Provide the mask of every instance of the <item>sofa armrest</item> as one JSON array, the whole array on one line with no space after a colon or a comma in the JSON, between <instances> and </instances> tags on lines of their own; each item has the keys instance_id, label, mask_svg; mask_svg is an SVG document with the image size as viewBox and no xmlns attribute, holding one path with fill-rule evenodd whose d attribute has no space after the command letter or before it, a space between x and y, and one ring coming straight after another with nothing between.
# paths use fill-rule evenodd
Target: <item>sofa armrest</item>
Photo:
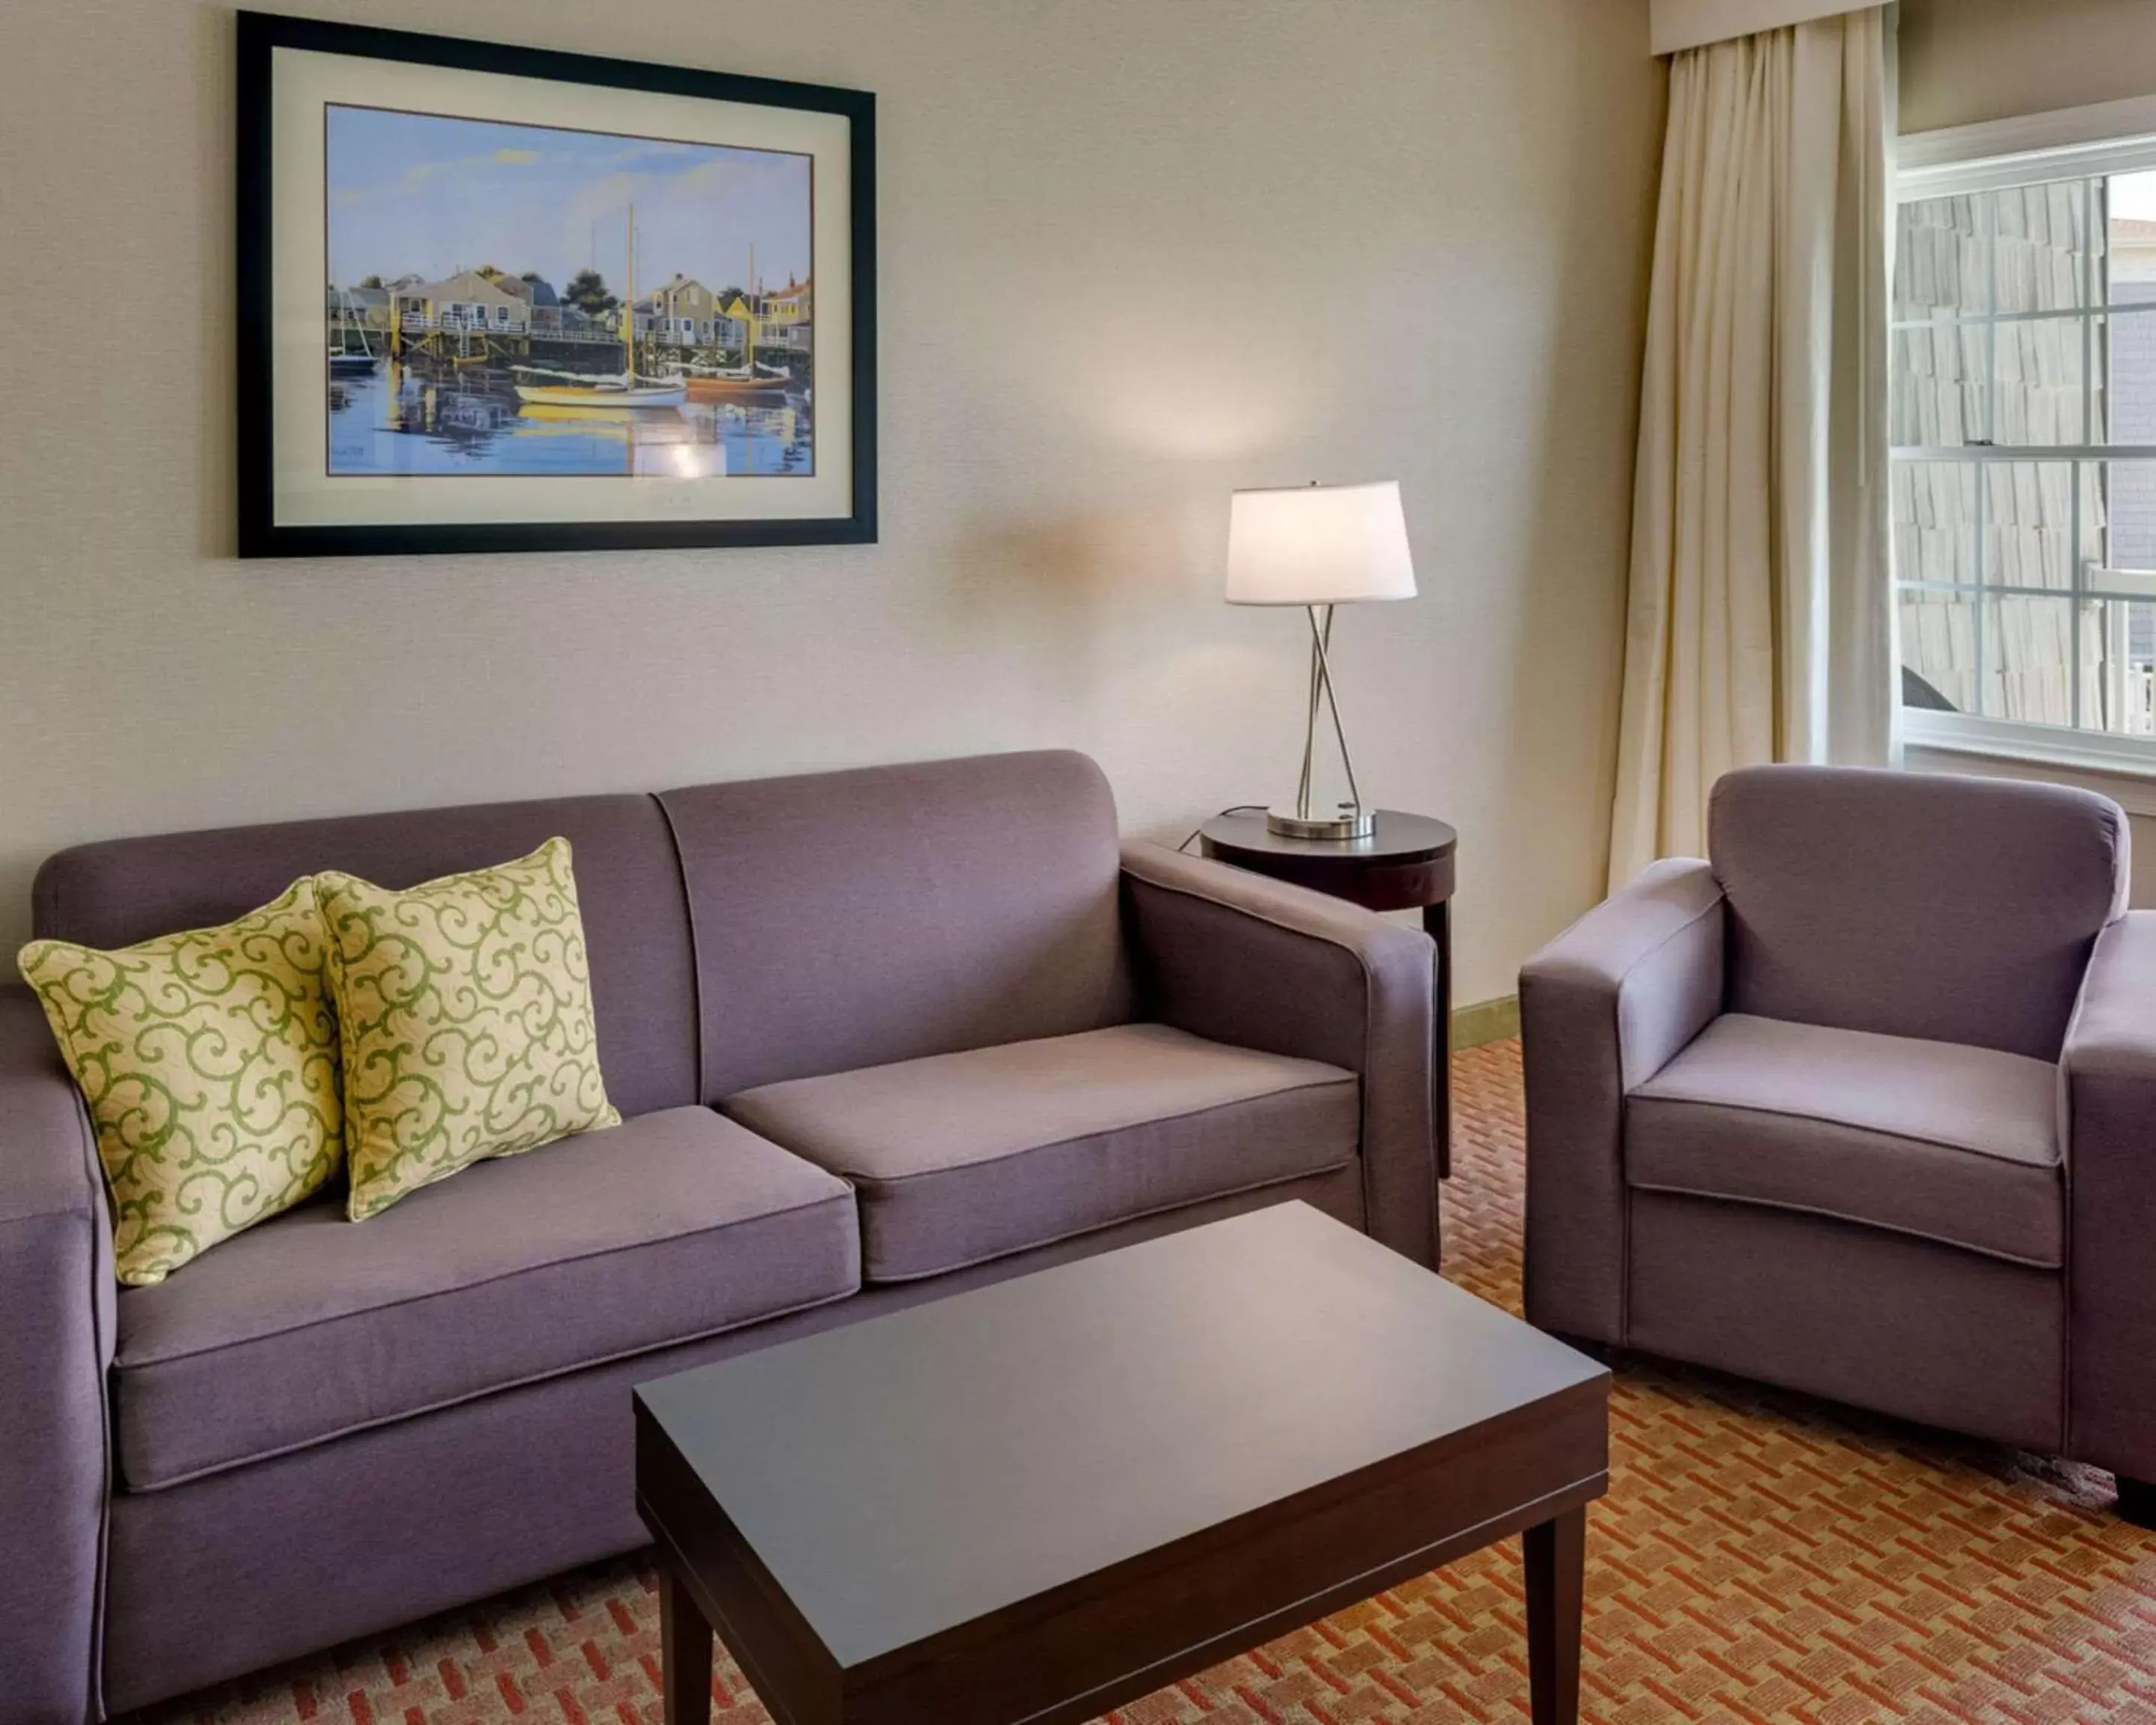
<instances>
[{"instance_id":1,"label":"sofa armrest","mask_svg":"<svg viewBox=\"0 0 2156 1725\"><path fill-rule=\"evenodd\" d=\"M26 987L0 987L0 1725L74 1725L93 1716L108 1458L105 1384L111 1360L115 1289L103 1181L85 1110L33 996Z\"/></svg>"},{"instance_id":2,"label":"sofa armrest","mask_svg":"<svg viewBox=\"0 0 2156 1725\"><path fill-rule=\"evenodd\" d=\"M2150 1241L2156 1239L2156 911L2133 911L2109 924L2097 941L2061 1055L2069 1206L2068 1268L2071 1317L2068 1453L2143 1481L2156 1481L2156 1276L2151 1276Z\"/></svg>"},{"instance_id":3,"label":"sofa armrest","mask_svg":"<svg viewBox=\"0 0 2156 1725\"><path fill-rule=\"evenodd\" d=\"M1525 1307L1530 1320L1543 1328L1614 1344L1625 1340L1625 1206L1621 1149L1622 1099L1686 1045L1722 1009L1724 927L1722 890L1706 861L1675 858L1655 864L1544 947L1523 967L1520 983L1527 1142Z\"/></svg>"},{"instance_id":4,"label":"sofa armrest","mask_svg":"<svg viewBox=\"0 0 2156 1725\"><path fill-rule=\"evenodd\" d=\"M1438 1259L1436 1168L1433 1139L1434 947L1428 937L1344 901L1232 866L1142 842L1123 847L1124 891L1149 1009L1157 1019L1214 1040L1324 1061L1356 1072L1361 1078L1361 1155L1367 1231L1404 1255L1434 1267Z\"/></svg>"}]
</instances>

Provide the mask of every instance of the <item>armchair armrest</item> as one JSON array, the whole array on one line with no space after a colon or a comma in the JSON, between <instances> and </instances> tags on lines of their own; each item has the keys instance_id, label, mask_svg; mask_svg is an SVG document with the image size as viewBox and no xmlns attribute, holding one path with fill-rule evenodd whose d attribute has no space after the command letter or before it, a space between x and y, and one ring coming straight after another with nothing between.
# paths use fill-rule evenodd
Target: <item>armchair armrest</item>
<instances>
[{"instance_id":1,"label":"armchair armrest","mask_svg":"<svg viewBox=\"0 0 2156 1725\"><path fill-rule=\"evenodd\" d=\"M93 1717L108 1461L105 1382L112 1357L114 1283L104 1185L86 1114L31 991L15 984L0 988L0 1725L69 1725Z\"/></svg>"},{"instance_id":2,"label":"armchair armrest","mask_svg":"<svg viewBox=\"0 0 2156 1725\"><path fill-rule=\"evenodd\" d=\"M2156 912L2136 911L2110 923L2096 942L2061 1055L2069 1217L2068 1269L2071 1317L2067 1453L2146 1482L2156 1480L2156 1280L2150 1274L2150 1241L2156 1239Z\"/></svg>"},{"instance_id":3,"label":"armchair armrest","mask_svg":"<svg viewBox=\"0 0 2156 1725\"><path fill-rule=\"evenodd\" d=\"M1438 1257L1436 1168L1433 1137L1434 947L1428 937L1348 903L1296 886L1145 842L1123 847L1124 891L1150 1009L1159 1019L1211 1040L1329 1062L1361 1076L1361 1147L1367 1231L1416 1261L1435 1266Z\"/></svg>"},{"instance_id":4,"label":"armchair armrest","mask_svg":"<svg viewBox=\"0 0 2156 1725\"><path fill-rule=\"evenodd\" d=\"M1527 1142L1525 1307L1529 1320L1544 1328L1614 1344L1624 1341L1625 1270L1621 1131L1624 1095L1664 1066L1719 1013L1723 993L1724 897L1707 862L1677 858L1655 864L1544 947L1523 967L1520 983Z\"/></svg>"}]
</instances>

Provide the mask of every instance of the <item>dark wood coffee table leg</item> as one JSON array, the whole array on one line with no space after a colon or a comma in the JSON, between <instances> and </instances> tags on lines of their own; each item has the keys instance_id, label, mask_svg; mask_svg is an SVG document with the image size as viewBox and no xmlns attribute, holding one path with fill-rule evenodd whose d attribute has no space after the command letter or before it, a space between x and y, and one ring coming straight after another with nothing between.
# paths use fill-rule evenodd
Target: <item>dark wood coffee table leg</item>
<instances>
[{"instance_id":1,"label":"dark wood coffee table leg","mask_svg":"<svg viewBox=\"0 0 2156 1725\"><path fill-rule=\"evenodd\" d=\"M1585 1509L1581 1507L1527 1529L1522 1536L1532 1720L1535 1725L1575 1725L1578 1717L1579 1670L1583 1615Z\"/></svg>"},{"instance_id":2,"label":"dark wood coffee table leg","mask_svg":"<svg viewBox=\"0 0 2156 1725\"><path fill-rule=\"evenodd\" d=\"M661 1661L665 1725L709 1725L711 1712L712 1630L689 1591L670 1563L662 1563L660 1573Z\"/></svg>"}]
</instances>

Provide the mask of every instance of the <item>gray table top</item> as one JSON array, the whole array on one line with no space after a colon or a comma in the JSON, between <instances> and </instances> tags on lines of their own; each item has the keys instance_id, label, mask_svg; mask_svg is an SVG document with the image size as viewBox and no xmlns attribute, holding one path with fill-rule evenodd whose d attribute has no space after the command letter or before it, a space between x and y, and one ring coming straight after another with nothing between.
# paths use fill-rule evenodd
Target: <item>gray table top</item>
<instances>
[{"instance_id":1,"label":"gray table top","mask_svg":"<svg viewBox=\"0 0 2156 1725\"><path fill-rule=\"evenodd\" d=\"M1269 1208L640 1385L636 1393L837 1661L850 1666L1604 1375L1601 1366L1306 1205Z\"/></svg>"}]
</instances>

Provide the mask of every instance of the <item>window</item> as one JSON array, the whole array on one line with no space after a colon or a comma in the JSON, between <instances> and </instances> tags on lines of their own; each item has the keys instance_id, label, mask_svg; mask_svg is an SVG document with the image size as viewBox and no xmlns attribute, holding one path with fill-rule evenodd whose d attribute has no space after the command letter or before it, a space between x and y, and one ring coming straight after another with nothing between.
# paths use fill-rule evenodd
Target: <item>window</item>
<instances>
[{"instance_id":1,"label":"window","mask_svg":"<svg viewBox=\"0 0 2156 1725\"><path fill-rule=\"evenodd\" d=\"M1892 530L1902 663L1902 696L1912 739L1937 742L2012 742L2030 754L2133 757L2156 769L2156 139L2092 151L2086 149L1905 174L1897 218L1889 347Z\"/></svg>"}]
</instances>

